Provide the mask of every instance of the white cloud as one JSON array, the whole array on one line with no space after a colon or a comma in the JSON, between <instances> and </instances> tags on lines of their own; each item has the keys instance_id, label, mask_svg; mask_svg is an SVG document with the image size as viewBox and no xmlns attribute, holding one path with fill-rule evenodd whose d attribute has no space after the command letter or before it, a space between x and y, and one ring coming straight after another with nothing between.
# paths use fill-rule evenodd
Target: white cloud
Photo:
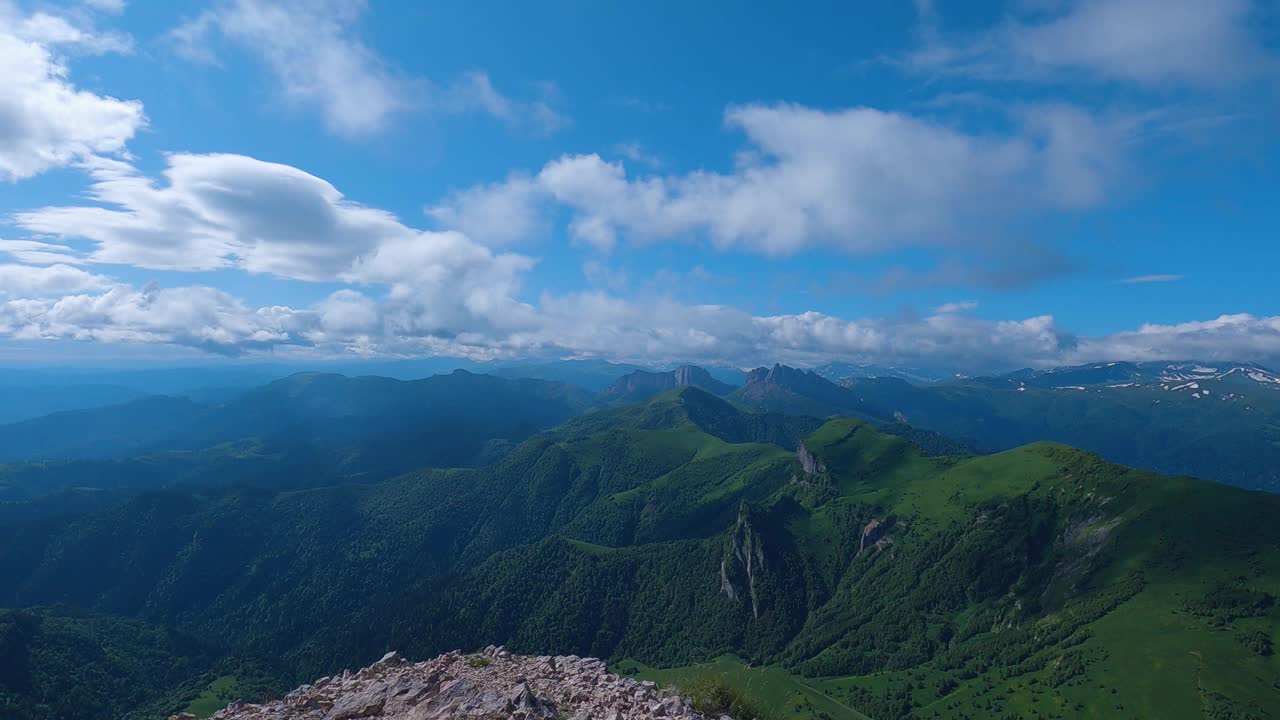
<instances>
[{"instance_id":1,"label":"white cloud","mask_svg":"<svg viewBox=\"0 0 1280 720\"><path fill-rule=\"evenodd\" d=\"M487 245L505 245L531 239L546 233L547 225L540 189L533 178L522 174L514 174L502 182L478 186L453 193L442 202L424 211L443 227L458 230Z\"/></svg>"},{"instance_id":2,"label":"white cloud","mask_svg":"<svg viewBox=\"0 0 1280 720\"><path fill-rule=\"evenodd\" d=\"M907 59L907 64L918 69L970 75L990 79L1056 80L1068 73L1150 87L1184 86L1210 88L1234 85L1275 71L1275 60L1268 56L1257 33L1260 6L1250 0L1075 0L1025 19L1013 18L990 30L969 36L948 37L943 33L930 3L919 3L923 46Z\"/></svg>"},{"instance_id":3,"label":"white cloud","mask_svg":"<svg viewBox=\"0 0 1280 720\"><path fill-rule=\"evenodd\" d=\"M36 265L70 264L74 265L83 264L84 259L76 255L74 249L65 245L29 240L6 240L0 239L0 253L4 253L25 264Z\"/></svg>"},{"instance_id":4,"label":"white cloud","mask_svg":"<svg viewBox=\"0 0 1280 720\"><path fill-rule=\"evenodd\" d=\"M163 270L196 271L232 268L308 281L392 282L435 271L418 263L448 258L428 258L422 251L446 247L485 263L496 260L492 253L452 233L429 233L407 227L390 213L351 202L329 183L294 167L237 155L170 154L163 184L145 176L127 163L100 159L85 166L94 180L87 194L97 204L43 208L15 213L15 225L42 236L91 241L95 245L86 260ZM404 250L398 266L383 266L378 259L394 249ZM48 250L56 247L45 242L41 247L21 245L22 250ZM452 274L461 268L445 267L441 271Z\"/></svg>"},{"instance_id":5,"label":"white cloud","mask_svg":"<svg viewBox=\"0 0 1280 720\"><path fill-rule=\"evenodd\" d=\"M953 302L943 304L934 309L935 314L942 314L957 313L972 310L977 308L979 304L976 301L969 300L965 301Z\"/></svg>"},{"instance_id":6,"label":"white cloud","mask_svg":"<svg viewBox=\"0 0 1280 720\"><path fill-rule=\"evenodd\" d=\"M217 62L211 43L213 31L255 52L270 68L287 101L300 105L319 107L331 131L346 136L364 135L384 129L393 114L406 108L413 94L411 86L396 77L383 60L351 32L365 5L361 0L287 0L283 3L260 0L226 0L169 33L177 51L186 58L201 62Z\"/></svg>"},{"instance_id":7,"label":"white cloud","mask_svg":"<svg viewBox=\"0 0 1280 720\"><path fill-rule=\"evenodd\" d=\"M1260 317L1249 314L1222 315L1214 320L1188 322L1170 325L1146 324L1133 331L1125 331L1103 337L1083 340L1070 358L1094 360L1182 360L1280 362L1280 316Z\"/></svg>"},{"instance_id":8,"label":"white cloud","mask_svg":"<svg viewBox=\"0 0 1280 720\"><path fill-rule=\"evenodd\" d=\"M527 101L516 100L499 93L493 85L487 73L474 71L466 73L449 88L444 99L446 108L455 111L480 110L518 129L525 129L542 136L550 135L568 125L568 119L554 110L546 99Z\"/></svg>"},{"instance_id":9,"label":"white cloud","mask_svg":"<svg viewBox=\"0 0 1280 720\"><path fill-rule=\"evenodd\" d=\"M998 243L1006 226L1047 211L1083 209L1100 204L1125 172L1126 145L1138 121L1127 117L1095 117L1066 104L1020 107L1014 114L1014 133L972 133L911 115L865 108L825 111L792 105L734 107L726 113L726 124L745 133L750 143L731 173L700 171L682 175L629 176L622 163L606 161L598 155L568 155L546 164L533 179L545 202L553 201L573 210L570 231L577 240L607 251L625 234L641 242L706 237L719 249L742 249L780 256L820 245L855 253L878 252L910 245L930 246ZM468 219L460 202L481 207L487 195L499 206L518 196L523 212L514 215L516 226L522 225L532 209L530 182L520 175L513 183L485 186L457 196L440 207L458 206L456 217ZM453 215L446 209L434 215L445 222Z\"/></svg>"},{"instance_id":10,"label":"white cloud","mask_svg":"<svg viewBox=\"0 0 1280 720\"><path fill-rule=\"evenodd\" d=\"M86 263L116 264L156 270L199 271L231 269L309 282L332 282L385 287L388 324L409 333L460 332L462 328L508 327L522 322L528 310L515 299L521 277L535 261L519 254L497 254L459 232L427 232L408 227L390 213L353 203L326 181L291 166L269 163L241 155L169 155L163 184L147 177L126 163L100 159L86 166L94 180L87 193L94 205L48 207L16 213L13 222L42 239L0 244L0 251L79 258ZM92 243L91 251L74 256L68 248L47 239Z\"/></svg>"},{"instance_id":11,"label":"white cloud","mask_svg":"<svg viewBox=\"0 0 1280 720\"><path fill-rule=\"evenodd\" d=\"M1127 278L1117 281L1123 284L1171 283L1184 279L1184 275L1169 274L1155 274L1151 275L1144 275Z\"/></svg>"},{"instance_id":12,"label":"white cloud","mask_svg":"<svg viewBox=\"0 0 1280 720\"><path fill-rule=\"evenodd\" d=\"M205 287L162 288L151 286L140 290L118 285L99 295L70 295L54 300L17 300L0 303L0 333L20 340L53 339L108 342L165 343L195 347L215 352L234 354L253 348L267 348L286 341L307 318L287 308L272 307L249 310L240 301L217 289Z\"/></svg>"},{"instance_id":13,"label":"white cloud","mask_svg":"<svg viewBox=\"0 0 1280 720\"><path fill-rule=\"evenodd\" d=\"M93 54L120 53L127 54L133 51L133 39L126 34L99 31L87 23L82 15L75 24L66 17L39 12L26 17L20 17L11 9L7 12L0 8L0 18L7 16L7 22L14 24L14 35L45 47L60 46L82 53Z\"/></svg>"},{"instance_id":14,"label":"white cloud","mask_svg":"<svg viewBox=\"0 0 1280 720\"><path fill-rule=\"evenodd\" d=\"M170 31L168 37L176 53L192 62L220 65L214 41L220 36L256 54L270 69L286 101L299 106L320 108L330 132L349 137L369 135L385 129L397 113L422 108L451 112L484 112L519 130L547 136L568 125L568 119L550 106L554 88L546 84L541 98L521 101L498 92L486 72L468 72L447 88L435 88L425 79L404 77L356 35L354 29L367 4L362 0L219 0L215 6Z\"/></svg>"},{"instance_id":15,"label":"white cloud","mask_svg":"<svg viewBox=\"0 0 1280 720\"><path fill-rule=\"evenodd\" d=\"M429 306L390 296L379 300L352 289L340 290L311 308L251 307L220 290L205 287L147 288L114 287L98 295L80 294L54 299L20 299L0 302L0 335L20 339L64 339L184 345L227 354L301 347L312 352L402 356L443 355L483 358L527 356L567 356L656 361L728 362L740 365L780 362L808 366L832 360L931 363L976 371L1112 360L1280 360L1280 317L1225 316L1209 321L1147 326L1103 337L1079 337L1060 328L1050 315L1007 321L988 321L957 313L940 313L921 318L844 319L816 312L758 317L738 309L719 305L690 305L662 298L639 302L625 300L601 291L545 297L510 323L470 320L442 326Z\"/></svg>"},{"instance_id":16,"label":"white cloud","mask_svg":"<svg viewBox=\"0 0 1280 720\"><path fill-rule=\"evenodd\" d=\"M595 259L587 259L582 266L582 271L585 278L592 287L600 288L616 293L626 291L631 279L625 269L611 267Z\"/></svg>"},{"instance_id":17,"label":"white cloud","mask_svg":"<svg viewBox=\"0 0 1280 720\"><path fill-rule=\"evenodd\" d=\"M112 284L108 278L66 265L60 264L37 266L10 264L0 264L0 294L24 298L57 295L102 289Z\"/></svg>"},{"instance_id":18,"label":"white cloud","mask_svg":"<svg viewBox=\"0 0 1280 720\"><path fill-rule=\"evenodd\" d=\"M0 0L0 91L0 181L25 179L97 154L120 152L146 121L141 102L125 101L79 89L69 79L70 71L64 59L54 53L57 48L95 53L127 50L126 41L120 36L97 33L72 24L63 18L41 13L23 17L14 7Z\"/></svg>"}]
</instances>

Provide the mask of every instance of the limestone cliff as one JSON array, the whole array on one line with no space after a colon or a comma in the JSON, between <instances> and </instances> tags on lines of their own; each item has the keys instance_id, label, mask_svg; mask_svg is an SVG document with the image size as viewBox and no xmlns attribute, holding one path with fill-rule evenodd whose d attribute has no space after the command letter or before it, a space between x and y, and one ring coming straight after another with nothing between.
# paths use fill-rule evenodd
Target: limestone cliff
<instances>
[{"instance_id":1,"label":"limestone cliff","mask_svg":"<svg viewBox=\"0 0 1280 720\"><path fill-rule=\"evenodd\" d=\"M750 601L753 618L758 620L760 616L760 603L757 585L759 574L763 571L765 562L765 553L762 540L751 524L749 508L744 505L740 510L738 519L729 541L725 556L722 560L720 577L721 592L731 599L746 598Z\"/></svg>"}]
</instances>

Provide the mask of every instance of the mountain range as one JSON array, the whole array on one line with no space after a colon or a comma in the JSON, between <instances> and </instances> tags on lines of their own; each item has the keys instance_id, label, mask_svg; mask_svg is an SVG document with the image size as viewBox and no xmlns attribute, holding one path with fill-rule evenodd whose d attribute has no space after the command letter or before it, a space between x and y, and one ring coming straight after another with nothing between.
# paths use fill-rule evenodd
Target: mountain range
<instances>
[{"instance_id":1,"label":"mountain range","mask_svg":"<svg viewBox=\"0 0 1280 720\"><path fill-rule=\"evenodd\" d=\"M920 386L895 378L846 378L835 384L814 373L779 365L750 372L746 384L726 397L744 408L826 417L850 415L927 429L983 451L1003 450L1039 440L1058 441L1099 453L1109 460L1168 474L1196 476L1248 488L1280 491L1280 376L1258 366L1187 363L1138 364L1110 363L1040 371L1027 370L999 377L965 379Z\"/></svg>"},{"instance_id":2,"label":"mountain range","mask_svg":"<svg viewBox=\"0 0 1280 720\"><path fill-rule=\"evenodd\" d=\"M863 421L748 412L695 387L685 385L636 404L581 415L525 441L496 464L472 469L426 469L383 482L281 491L234 489L212 494L176 488L144 493L105 511L0 525L0 604L10 607L72 606L92 611L98 624L139 622L194 641L211 659L189 663L191 675L129 698L133 706L183 708L216 682L240 686L232 668L249 668L248 688L261 668L281 689L400 649L413 658L501 643L519 652L607 657L620 668L693 666L730 653L744 664L777 668L860 718L1067 717L1202 717L1280 717L1279 660L1270 652L1280 617L1274 598L1280 591L1280 497L1128 469L1063 445L1042 442L990 456L934 458ZM50 696L62 656L29 640L21 664L31 686ZM788 717L819 717L811 706L785 704Z\"/></svg>"}]
</instances>

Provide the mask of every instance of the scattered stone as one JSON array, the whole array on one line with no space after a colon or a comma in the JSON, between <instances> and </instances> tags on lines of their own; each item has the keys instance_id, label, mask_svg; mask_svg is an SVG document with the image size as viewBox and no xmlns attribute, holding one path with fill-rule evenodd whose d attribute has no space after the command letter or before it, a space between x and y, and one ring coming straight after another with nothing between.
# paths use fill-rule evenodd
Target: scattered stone
<instances>
[{"instance_id":1,"label":"scattered stone","mask_svg":"<svg viewBox=\"0 0 1280 720\"><path fill-rule=\"evenodd\" d=\"M212 720L487 720L493 718L529 720L711 720L693 710L688 700L653 684L611 674L602 660L572 656L526 657L512 654L503 647L489 647L471 656L454 651L430 661L411 663L393 651L365 669L320 679L290 692L284 699L263 704L236 702L214 715ZM168 720L194 720L194 716L183 713ZM484 658L488 664L465 662ZM716 720L733 720L723 716Z\"/></svg>"}]
</instances>

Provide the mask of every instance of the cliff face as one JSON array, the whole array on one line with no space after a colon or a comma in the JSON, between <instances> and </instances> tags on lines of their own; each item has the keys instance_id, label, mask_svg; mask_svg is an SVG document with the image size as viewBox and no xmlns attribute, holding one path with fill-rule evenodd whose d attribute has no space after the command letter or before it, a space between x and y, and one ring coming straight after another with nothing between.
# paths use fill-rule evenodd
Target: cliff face
<instances>
[{"instance_id":1,"label":"cliff face","mask_svg":"<svg viewBox=\"0 0 1280 720\"><path fill-rule=\"evenodd\" d=\"M740 511L737 523L731 535L725 556L722 560L720 581L722 594L734 600L744 596L750 601L753 618L758 620L760 616L760 602L757 587L757 576L764 568L765 556L762 540L752 525L749 513L745 506Z\"/></svg>"},{"instance_id":2,"label":"cliff face","mask_svg":"<svg viewBox=\"0 0 1280 720\"><path fill-rule=\"evenodd\" d=\"M805 473L809 475L818 475L826 473L827 469L825 465L817 459L807 447L801 442L796 454L799 462L800 462Z\"/></svg>"},{"instance_id":3,"label":"cliff face","mask_svg":"<svg viewBox=\"0 0 1280 720\"><path fill-rule=\"evenodd\" d=\"M411 664L392 651L368 668L321 679L297 689L280 700L261 704L234 703L213 716L214 720L422 720L510 718L514 720L649 720L656 717L671 720L705 720L703 715L693 710L688 700L657 688L654 684L620 677L607 672L604 661L573 656L518 657L501 648L491 647L476 655L450 653L429 661ZM170 719L188 720L184 714Z\"/></svg>"}]
</instances>

